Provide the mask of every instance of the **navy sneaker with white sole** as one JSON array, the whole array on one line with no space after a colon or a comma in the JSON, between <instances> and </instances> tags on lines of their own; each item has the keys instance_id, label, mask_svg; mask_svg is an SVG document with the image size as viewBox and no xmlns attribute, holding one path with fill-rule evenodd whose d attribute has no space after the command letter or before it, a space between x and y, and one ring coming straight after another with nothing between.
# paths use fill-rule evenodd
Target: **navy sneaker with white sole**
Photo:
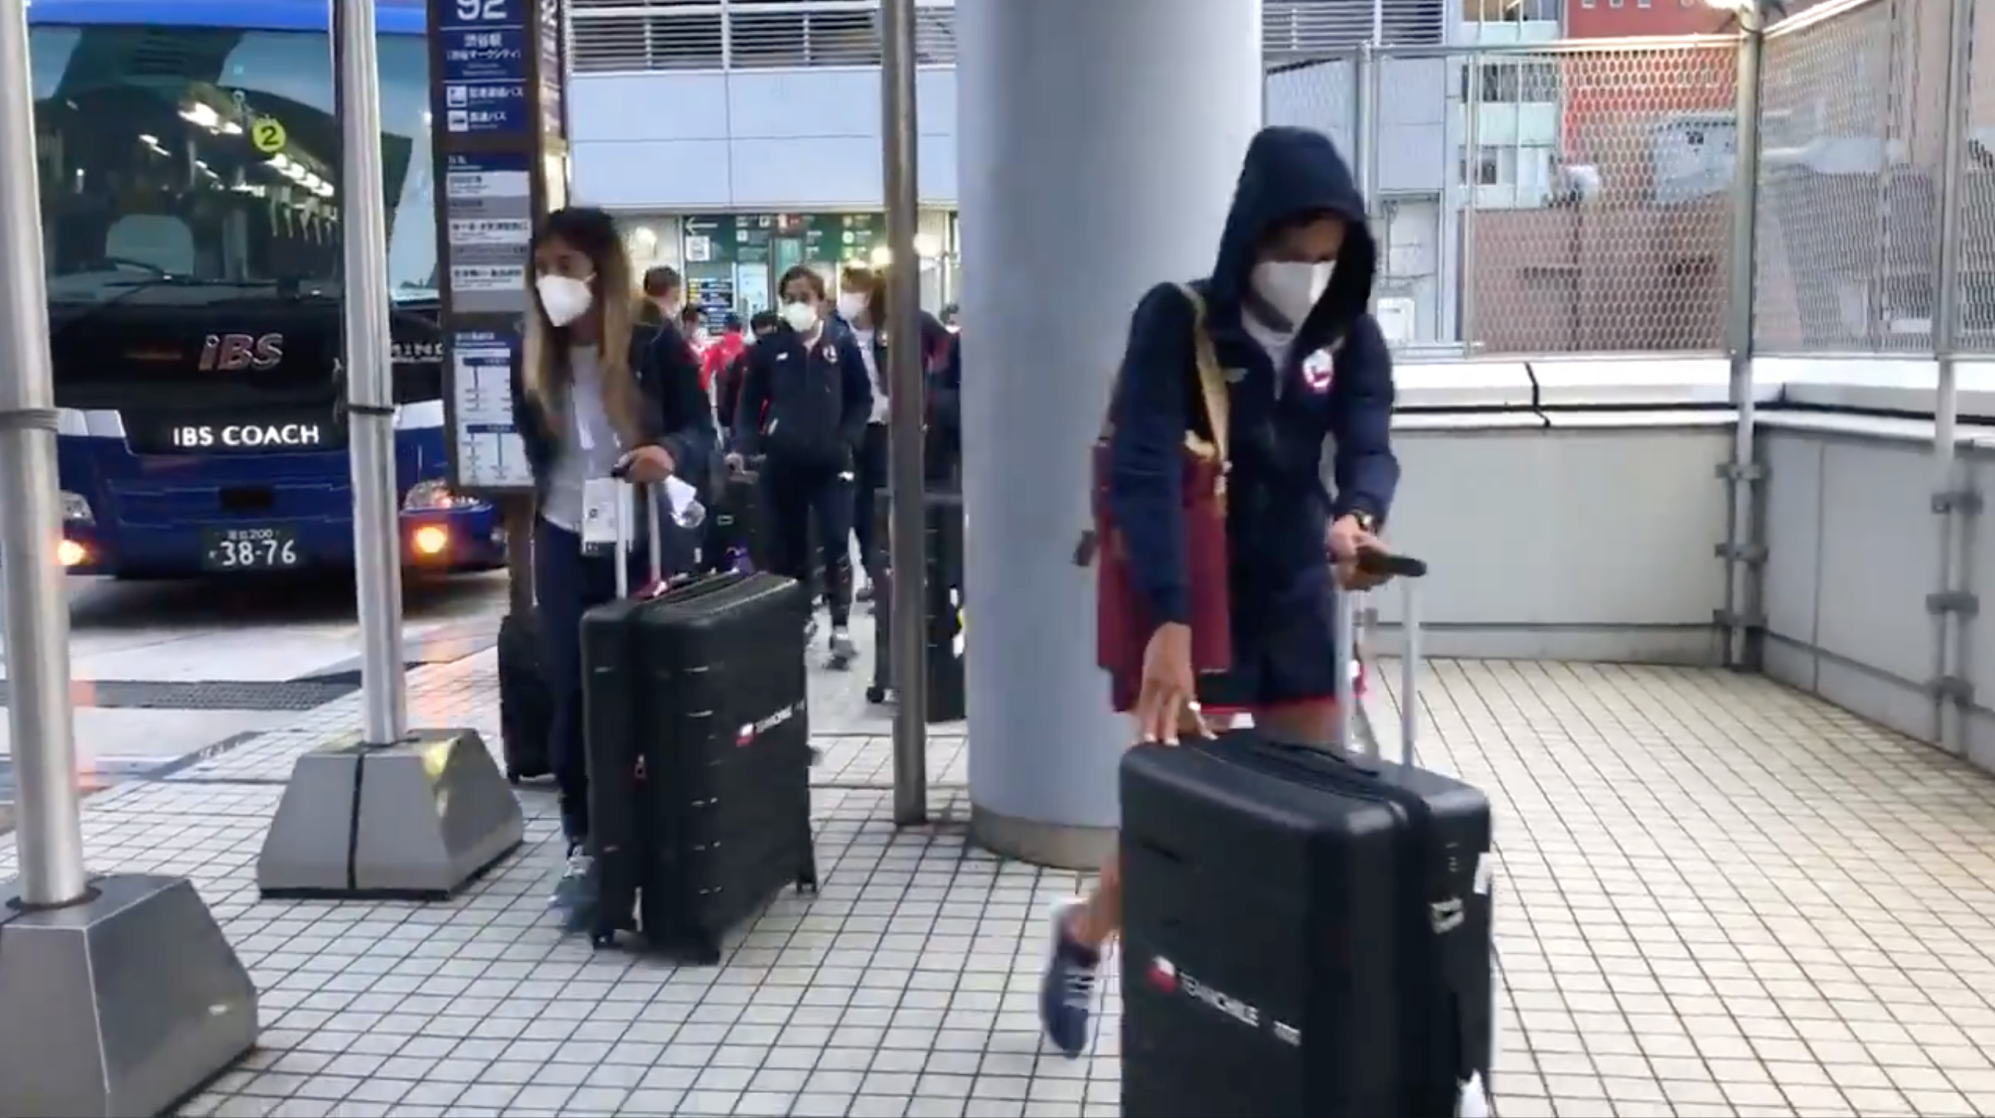
<instances>
[{"instance_id":1,"label":"navy sneaker with white sole","mask_svg":"<svg viewBox=\"0 0 1995 1118\"><path fill-rule=\"evenodd\" d=\"M1052 944L1040 991L1040 1012L1043 1030L1048 1040L1068 1059L1078 1058L1085 1049L1089 1039L1089 1027L1100 961L1100 951L1081 943L1069 933L1070 920L1082 902L1070 901L1056 906L1052 916Z\"/></svg>"}]
</instances>

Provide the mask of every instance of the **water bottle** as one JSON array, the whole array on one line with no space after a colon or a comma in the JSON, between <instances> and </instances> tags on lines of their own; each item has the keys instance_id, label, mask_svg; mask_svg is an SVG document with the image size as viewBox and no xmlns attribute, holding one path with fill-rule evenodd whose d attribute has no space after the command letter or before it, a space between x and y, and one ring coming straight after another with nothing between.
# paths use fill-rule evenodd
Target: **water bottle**
<instances>
[{"instance_id":1,"label":"water bottle","mask_svg":"<svg viewBox=\"0 0 1995 1118\"><path fill-rule=\"evenodd\" d=\"M674 520L682 529L695 530L703 525L706 514L704 506L698 498L697 489L675 476L666 478L663 488L670 513Z\"/></svg>"}]
</instances>

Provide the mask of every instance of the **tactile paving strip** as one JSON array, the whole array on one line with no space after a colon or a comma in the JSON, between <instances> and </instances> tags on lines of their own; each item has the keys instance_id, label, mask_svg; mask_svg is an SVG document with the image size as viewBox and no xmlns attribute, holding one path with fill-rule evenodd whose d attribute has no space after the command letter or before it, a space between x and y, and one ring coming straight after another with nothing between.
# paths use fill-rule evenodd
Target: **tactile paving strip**
<instances>
[{"instance_id":1,"label":"tactile paving strip","mask_svg":"<svg viewBox=\"0 0 1995 1118\"><path fill-rule=\"evenodd\" d=\"M229 710L287 712L306 712L351 694L359 688L358 672L351 676L285 681L73 681L70 692L73 705L78 708L180 710ZM6 706L11 698L10 684L0 680L0 706Z\"/></svg>"}]
</instances>

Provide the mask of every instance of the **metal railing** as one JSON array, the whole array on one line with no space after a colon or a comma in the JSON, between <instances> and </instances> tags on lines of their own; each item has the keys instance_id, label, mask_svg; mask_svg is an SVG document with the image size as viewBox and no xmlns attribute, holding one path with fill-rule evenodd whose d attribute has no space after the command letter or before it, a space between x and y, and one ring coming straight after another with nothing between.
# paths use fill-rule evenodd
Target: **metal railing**
<instances>
[{"instance_id":1,"label":"metal railing","mask_svg":"<svg viewBox=\"0 0 1995 1118\"><path fill-rule=\"evenodd\" d=\"M569 0L572 69L579 74L686 70L728 70L880 65L881 59L878 0ZM1271 61L1300 58L1364 40L1375 31L1371 4L1272 0L1262 5L1265 51ZM1453 0L1412 0L1383 6L1378 34L1386 42L1439 43ZM917 62L922 65L953 65L956 55L953 0L921 0L916 13Z\"/></svg>"}]
</instances>

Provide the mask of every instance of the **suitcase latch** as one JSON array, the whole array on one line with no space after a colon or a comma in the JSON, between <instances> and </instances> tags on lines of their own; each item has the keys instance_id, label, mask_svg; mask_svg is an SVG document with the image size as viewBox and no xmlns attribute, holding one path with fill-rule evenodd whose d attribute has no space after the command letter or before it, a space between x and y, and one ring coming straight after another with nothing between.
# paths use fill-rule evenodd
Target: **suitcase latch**
<instances>
[{"instance_id":1,"label":"suitcase latch","mask_svg":"<svg viewBox=\"0 0 1995 1118\"><path fill-rule=\"evenodd\" d=\"M1459 928L1465 922L1465 908L1461 899L1455 898L1430 904L1430 918L1435 934L1445 934Z\"/></svg>"},{"instance_id":2,"label":"suitcase latch","mask_svg":"<svg viewBox=\"0 0 1995 1118\"><path fill-rule=\"evenodd\" d=\"M647 775L647 767L645 759L643 755L639 755L636 759L633 771L634 778L638 780L644 780Z\"/></svg>"}]
</instances>

